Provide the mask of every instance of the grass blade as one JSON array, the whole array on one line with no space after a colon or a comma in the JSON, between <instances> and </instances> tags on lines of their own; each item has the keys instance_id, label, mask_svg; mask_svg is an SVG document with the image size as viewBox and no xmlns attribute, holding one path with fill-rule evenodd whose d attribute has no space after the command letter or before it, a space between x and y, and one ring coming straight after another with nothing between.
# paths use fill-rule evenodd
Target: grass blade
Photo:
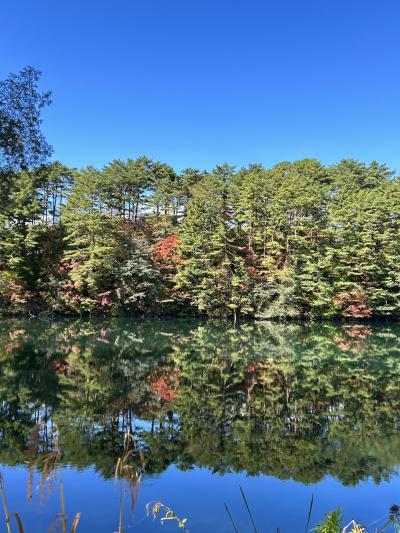
<instances>
[{"instance_id":1,"label":"grass blade","mask_svg":"<svg viewBox=\"0 0 400 533\"><path fill-rule=\"evenodd\" d=\"M232 523L234 529L236 533L239 533L232 516L226 503L224 503L225 507L225 508L230 519Z\"/></svg>"},{"instance_id":2,"label":"grass blade","mask_svg":"<svg viewBox=\"0 0 400 533\"><path fill-rule=\"evenodd\" d=\"M255 533L258 533L253 517L249 506L245 495L243 490L241 486L239 486L240 488L241 493L249 515L253 526L254 530Z\"/></svg>"},{"instance_id":3,"label":"grass blade","mask_svg":"<svg viewBox=\"0 0 400 533\"><path fill-rule=\"evenodd\" d=\"M122 462L121 457L119 457L116 464L114 475L114 478L115 484L116 482L120 476L121 470L121 466Z\"/></svg>"},{"instance_id":4,"label":"grass blade","mask_svg":"<svg viewBox=\"0 0 400 533\"><path fill-rule=\"evenodd\" d=\"M305 531L305 533L307 533L309 529L309 526L312 512L314 500L314 498L313 493L312 495L309 508L307 523Z\"/></svg>"},{"instance_id":5,"label":"grass blade","mask_svg":"<svg viewBox=\"0 0 400 533\"><path fill-rule=\"evenodd\" d=\"M81 514L79 513L78 512L75 516L72 524L70 533L76 533L77 528L79 523Z\"/></svg>"},{"instance_id":6,"label":"grass blade","mask_svg":"<svg viewBox=\"0 0 400 533\"><path fill-rule=\"evenodd\" d=\"M0 474L0 488L3 506L4 511L5 515L7 531L9 533L11 533L10 520L7 504L5 490L4 491L3 478L1 472Z\"/></svg>"},{"instance_id":7,"label":"grass blade","mask_svg":"<svg viewBox=\"0 0 400 533\"><path fill-rule=\"evenodd\" d=\"M15 512L10 516L14 516L15 519L17 523L19 533L24 533L24 531L23 527L22 522L17 512Z\"/></svg>"}]
</instances>

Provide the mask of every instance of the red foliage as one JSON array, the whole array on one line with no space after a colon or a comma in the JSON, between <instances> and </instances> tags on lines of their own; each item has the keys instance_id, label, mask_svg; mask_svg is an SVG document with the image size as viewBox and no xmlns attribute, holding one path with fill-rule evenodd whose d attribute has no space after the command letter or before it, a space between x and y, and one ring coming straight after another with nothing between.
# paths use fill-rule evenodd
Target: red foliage
<instances>
[{"instance_id":1,"label":"red foliage","mask_svg":"<svg viewBox=\"0 0 400 533\"><path fill-rule=\"evenodd\" d=\"M179 378L180 374L178 370L174 368L159 368L152 372L149 378L150 390L157 396L162 400L169 402L173 401L176 397L177 393L176 386L179 382Z\"/></svg>"},{"instance_id":2,"label":"red foliage","mask_svg":"<svg viewBox=\"0 0 400 533\"><path fill-rule=\"evenodd\" d=\"M255 278L259 277L261 273L258 267L258 259L253 249L250 245L248 245L240 249L240 253L244 256L244 260L247 267L247 270L251 277Z\"/></svg>"},{"instance_id":3,"label":"red foliage","mask_svg":"<svg viewBox=\"0 0 400 533\"><path fill-rule=\"evenodd\" d=\"M180 261L180 257L177 250L181 243L180 239L175 235L169 235L160 241L159 241L154 245L153 254L155 262L161 270L173 270L179 265Z\"/></svg>"},{"instance_id":4,"label":"red foliage","mask_svg":"<svg viewBox=\"0 0 400 533\"><path fill-rule=\"evenodd\" d=\"M349 351L355 354L357 354L361 352L367 348L367 344L366 340L372 332L372 328L370 326L362 325L353 325L349 326L343 326L344 335L337 335L333 338L335 343L339 348L339 349L346 352Z\"/></svg>"},{"instance_id":5,"label":"red foliage","mask_svg":"<svg viewBox=\"0 0 400 533\"><path fill-rule=\"evenodd\" d=\"M101 306L106 307L112 306L112 302L110 298L111 291L105 291L107 292L99 293L97 296L101 298Z\"/></svg>"},{"instance_id":6,"label":"red foliage","mask_svg":"<svg viewBox=\"0 0 400 533\"><path fill-rule=\"evenodd\" d=\"M250 275L254 278L258 277L259 275L259 269L253 266L248 266L247 269Z\"/></svg>"},{"instance_id":7,"label":"red foliage","mask_svg":"<svg viewBox=\"0 0 400 533\"><path fill-rule=\"evenodd\" d=\"M63 362L59 360L56 360L51 362L51 367L58 373L62 374L66 374L67 372L67 365Z\"/></svg>"},{"instance_id":8,"label":"red foliage","mask_svg":"<svg viewBox=\"0 0 400 533\"><path fill-rule=\"evenodd\" d=\"M56 267L56 272L60 274L66 272L70 269L70 265L65 261L61 261L57 268Z\"/></svg>"},{"instance_id":9,"label":"red foliage","mask_svg":"<svg viewBox=\"0 0 400 533\"><path fill-rule=\"evenodd\" d=\"M8 299L12 307L18 309L19 307L24 308L32 301L35 296L35 293L26 289L26 285L24 281L17 279L12 279L8 281L8 285L5 292L5 295Z\"/></svg>"},{"instance_id":10,"label":"red foliage","mask_svg":"<svg viewBox=\"0 0 400 533\"><path fill-rule=\"evenodd\" d=\"M342 310L342 314L344 317L363 318L368 318L373 314L372 309L368 305L367 300L367 295L360 290L355 289L351 291L346 293L341 293L337 295L334 301L336 305L340 306Z\"/></svg>"},{"instance_id":11,"label":"red foliage","mask_svg":"<svg viewBox=\"0 0 400 533\"><path fill-rule=\"evenodd\" d=\"M372 329L370 326L362 325L353 325L349 326L343 326L344 331L345 331L348 336L354 338L365 339L369 337L372 333Z\"/></svg>"}]
</instances>

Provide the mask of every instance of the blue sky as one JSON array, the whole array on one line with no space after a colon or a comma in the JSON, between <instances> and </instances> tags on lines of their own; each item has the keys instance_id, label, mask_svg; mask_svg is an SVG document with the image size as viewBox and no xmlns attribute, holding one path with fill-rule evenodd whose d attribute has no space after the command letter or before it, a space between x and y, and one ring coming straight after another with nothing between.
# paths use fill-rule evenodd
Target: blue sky
<instances>
[{"instance_id":1,"label":"blue sky","mask_svg":"<svg viewBox=\"0 0 400 533\"><path fill-rule=\"evenodd\" d=\"M349 156L367 161L375 159L400 171L400 0L41 0L2 0L0 19L0 78L29 64L43 70L42 87L53 91L53 104L44 114L44 132L55 150L55 157L72 166L103 165L115 158L135 157L143 154L170 163L178 170L190 166L209 169L224 161L241 166L253 161L269 165L282 160L315 157L328 164Z\"/></svg>"}]
</instances>

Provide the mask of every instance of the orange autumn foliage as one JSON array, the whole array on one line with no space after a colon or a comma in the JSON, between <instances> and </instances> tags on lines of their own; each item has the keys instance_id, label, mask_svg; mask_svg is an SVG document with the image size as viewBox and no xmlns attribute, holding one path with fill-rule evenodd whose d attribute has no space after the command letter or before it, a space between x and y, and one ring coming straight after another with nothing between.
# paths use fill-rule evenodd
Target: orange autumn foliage
<instances>
[{"instance_id":1,"label":"orange autumn foliage","mask_svg":"<svg viewBox=\"0 0 400 533\"><path fill-rule=\"evenodd\" d=\"M176 387L179 382L180 373L177 369L173 368L161 368L154 369L149 378L150 389L154 395L158 396L162 400L167 402L171 402L175 399L177 394Z\"/></svg>"},{"instance_id":2,"label":"orange autumn foliage","mask_svg":"<svg viewBox=\"0 0 400 533\"><path fill-rule=\"evenodd\" d=\"M335 304L341 307L342 311L342 315L345 317L360 318L367 318L371 317L373 313L371 308L368 306L367 297L365 293L360 290L355 289L351 291L344 293L344 292L337 295L334 301Z\"/></svg>"},{"instance_id":3,"label":"orange autumn foliage","mask_svg":"<svg viewBox=\"0 0 400 533\"><path fill-rule=\"evenodd\" d=\"M181 243L180 239L175 235L169 235L159 241L154 245L153 252L154 261L161 270L165 270L170 271L175 270L181 261L180 257L177 251Z\"/></svg>"}]
</instances>

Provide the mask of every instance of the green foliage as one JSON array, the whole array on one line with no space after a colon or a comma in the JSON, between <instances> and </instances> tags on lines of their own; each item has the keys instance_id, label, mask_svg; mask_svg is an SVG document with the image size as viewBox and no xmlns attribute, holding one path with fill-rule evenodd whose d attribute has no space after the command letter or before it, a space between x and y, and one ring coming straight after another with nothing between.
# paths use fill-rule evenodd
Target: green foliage
<instances>
[{"instance_id":1,"label":"green foliage","mask_svg":"<svg viewBox=\"0 0 400 533\"><path fill-rule=\"evenodd\" d=\"M116 286L115 292L120 310L130 313L146 312L150 311L157 312L156 304L161 308L160 299L162 294L160 273L153 263L150 248L144 239L137 239L132 241L131 251L127 251L125 260L118 266L115 274Z\"/></svg>"},{"instance_id":2,"label":"green foliage","mask_svg":"<svg viewBox=\"0 0 400 533\"><path fill-rule=\"evenodd\" d=\"M342 527L343 515L340 508L335 511L328 513L325 518L323 522L316 527L314 531L317 533L342 533Z\"/></svg>"},{"instance_id":3,"label":"green foliage","mask_svg":"<svg viewBox=\"0 0 400 533\"><path fill-rule=\"evenodd\" d=\"M217 168L214 174L206 176L193 190L193 196L188 205L186 216L181 226L180 235L182 241L181 250L183 257L183 265L176 277L176 288L179 295L193 307L212 316L224 316L234 314L248 314L253 311L250 298L251 288L251 278L247 271L244 258L240 253L240 247L237 241L234 229L229 222L229 205L227 201L226 183L221 175L220 169Z\"/></svg>"},{"instance_id":4,"label":"green foliage","mask_svg":"<svg viewBox=\"0 0 400 533\"><path fill-rule=\"evenodd\" d=\"M141 313L182 313L220 317L250 316L260 318L359 318L400 317L400 180L385 165L347 160L327 167L314 159L280 163L269 169L257 164L236 170L227 164L217 166L211 174L188 167L179 174L169 165L143 156L136 159L115 160L102 169L88 167L79 171L67 168L60 161L44 164L51 151L40 130L40 110L50 103L50 94L38 91L40 72L28 67L0 82L0 312L38 314L42 312L108 314ZM168 242L179 243L171 256L159 257Z\"/></svg>"},{"instance_id":5,"label":"green foliage","mask_svg":"<svg viewBox=\"0 0 400 533\"><path fill-rule=\"evenodd\" d=\"M52 150L45 140L40 128L41 120L41 109L50 104L50 92L39 92L38 83L41 75L40 71L31 67L26 67L16 74L11 74L4 80L0 80L0 170L19 169L28 169L39 165L51 155Z\"/></svg>"},{"instance_id":6,"label":"green foliage","mask_svg":"<svg viewBox=\"0 0 400 533\"><path fill-rule=\"evenodd\" d=\"M254 289L254 298L257 303L257 311L255 316L258 318L271 319L275 319L296 318L301 316L301 301L298 283L295 276L291 276L287 269L285 269L271 279L263 281L257 284Z\"/></svg>"},{"instance_id":7,"label":"green foliage","mask_svg":"<svg viewBox=\"0 0 400 533\"><path fill-rule=\"evenodd\" d=\"M269 170L254 164L237 172L228 165L219 166L210 174L188 169L178 175L167 165L141 157L135 160L114 161L102 170L89 167L80 171L69 169L57 162L33 170L8 173L0 200L3 206L0 216L0 304L5 312L39 312L43 310L65 313L186 313L220 317L248 316L279 319L305 317L335 317L364 318L400 315L400 207L399 180L384 166L374 162L369 165L350 160L325 168L316 160L282 163Z\"/></svg>"}]
</instances>

